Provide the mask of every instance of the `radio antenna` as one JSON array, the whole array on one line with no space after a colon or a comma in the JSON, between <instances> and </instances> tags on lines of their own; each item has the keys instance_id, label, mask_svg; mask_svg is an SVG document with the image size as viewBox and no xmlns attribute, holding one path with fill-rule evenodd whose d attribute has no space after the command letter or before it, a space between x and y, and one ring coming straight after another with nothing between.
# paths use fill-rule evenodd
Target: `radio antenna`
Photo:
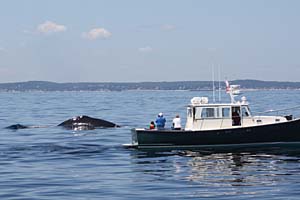
<instances>
[{"instance_id":1,"label":"radio antenna","mask_svg":"<svg viewBox=\"0 0 300 200\"><path fill-rule=\"evenodd\" d=\"M214 75L214 64L212 64L212 75L213 89L213 102L215 102L215 81L214 78L215 80Z\"/></svg>"},{"instance_id":2,"label":"radio antenna","mask_svg":"<svg viewBox=\"0 0 300 200\"><path fill-rule=\"evenodd\" d=\"M221 79L220 81L221 77L220 73L221 75L220 70L220 65L218 65L218 73L219 83L218 87L219 95L219 102L221 102Z\"/></svg>"}]
</instances>

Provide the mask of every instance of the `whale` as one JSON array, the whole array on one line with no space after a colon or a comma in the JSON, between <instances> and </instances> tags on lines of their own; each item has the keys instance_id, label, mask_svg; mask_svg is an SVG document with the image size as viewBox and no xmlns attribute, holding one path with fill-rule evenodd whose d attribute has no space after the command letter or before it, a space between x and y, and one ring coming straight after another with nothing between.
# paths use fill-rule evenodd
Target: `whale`
<instances>
[{"instance_id":1,"label":"whale","mask_svg":"<svg viewBox=\"0 0 300 200\"><path fill-rule=\"evenodd\" d=\"M61 126L67 129L82 130L90 130L98 128L105 128L120 127L120 126L112 122L101 119L91 117L83 115L81 116L77 116L67 120L59 124L58 126Z\"/></svg>"},{"instance_id":2,"label":"whale","mask_svg":"<svg viewBox=\"0 0 300 200\"><path fill-rule=\"evenodd\" d=\"M11 125L7 127L4 128L9 129L15 130L22 129L37 128L46 128L51 126L32 126L20 124L15 124Z\"/></svg>"},{"instance_id":3,"label":"whale","mask_svg":"<svg viewBox=\"0 0 300 200\"><path fill-rule=\"evenodd\" d=\"M107 128L120 127L120 126L112 122L101 119L91 117L84 115L80 115L82 116L77 116L66 120L56 126L62 127L66 129L77 130L91 130L99 128ZM37 128L42 128L51 127L49 126L30 126L19 124L15 124L5 127L7 129L16 130L20 129Z\"/></svg>"},{"instance_id":4,"label":"whale","mask_svg":"<svg viewBox=\"0 0 300 200\"><path fill-rule=\"evenodd\" d=\"M14 124L12 125L11 125L7 127L4 128L8 129L12 129L14 130L21 129L26 129L31 127L29 126L28 126L20 124Z\"/></svg>"}]
</instances>

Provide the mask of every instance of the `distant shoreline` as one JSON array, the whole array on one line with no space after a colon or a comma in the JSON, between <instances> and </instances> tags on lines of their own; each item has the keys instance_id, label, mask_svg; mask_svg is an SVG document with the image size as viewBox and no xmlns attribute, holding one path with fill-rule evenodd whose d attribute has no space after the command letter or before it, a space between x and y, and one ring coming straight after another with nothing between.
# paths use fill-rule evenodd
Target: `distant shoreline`
<instances>
[{"instance_id":1,"label":"distant shoreline","mask_svg":"<svg viewBox=\"0 0 300 200\"><path fill-rule=\"evenodd\" d=\"M212 91L213 86L211 81L185 81L163 82L123 82L125 83L117 82L95 82L63 83L59 83L43 81L30 81L26 82L6 83L0 83L0 92L22 92L39 91L43 92L58 91L97 91L101 92L110 91L173 91L175 90L180 91ZM249 80L234 80L229 82L232 84L236 84L241 86L241 90L247 91L262 90L300 90L300 82L287 82L271 81ZM225 83L221 81L221 90L225 90ZM218 86L215 86L216 90L219 90Z\"/></svg>"},{"instance_id":2,"label":"distant shoreline","mask_svg":"<svg viewBox=\"0 0 300 200\"><path fill-rule=\"evenodd\" d=\"M192 90L194 91L188 90L124 90L120 91L112 90L66 90L62 91L58 90L48 90L50 91L42 90L26 90L22 91L18 90L0 90L0 93L42 93L49 93L53 92L53 93L57 92L61 93L66 92L75 92L79 93L94 92L134 92L161 92L165 91L165 92L169 91L180 92L212 92L212 90ZM300 91L300 89L242 89L241 91L247 92L264 91ZM225 90L221 90L223 94L225 91Z\"/></svg>"}]
</instances>

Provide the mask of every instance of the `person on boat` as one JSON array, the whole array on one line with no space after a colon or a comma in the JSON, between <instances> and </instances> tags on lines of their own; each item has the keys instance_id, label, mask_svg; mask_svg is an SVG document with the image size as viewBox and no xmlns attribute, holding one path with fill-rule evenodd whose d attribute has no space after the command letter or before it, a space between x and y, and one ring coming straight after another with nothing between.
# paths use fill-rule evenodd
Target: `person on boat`
<instances>
[{"instance_id":1,"label":"person on boat","mask_svg":"<svg viewBox=\"0 0 300 200\"><path fill-rule=\"evenodd\" d=\"M166 121L167 120L163 117L163 113L159 113L157 118L156 121L155 120L158 129L164 129Z\"/></svg>"},{"instance_id":2,"label":"person on boat","mask_svg":"<svg viewBox=\"0 0 300 200\"><path fill-rule=\"evenodd\" d=\"M232 124L233 126L237 126L241 125L241 118L239 113L238 110L233 110L232 115Z\"/></svg>"},{"instance_id":3,"label":"person on boat","mask_svg":"<svg viewBox=\"0 0 300 200\"><path fill-rule=\"evenodd\" d=\"M176 130L181 130L181 120L179 115L177 114L175 118L173 120L173 129Z\"/></svg>"},{"instance_id":4,"label":"person on boat","mask_svg":"<svg viewBox=\"0 0 300 200\"><path fill-rule=\"evenodd\" d=\"M156 126L155 125L154 121L151 121L150 124L149 129L155 129Z\"/></svg>"}]
</instances>

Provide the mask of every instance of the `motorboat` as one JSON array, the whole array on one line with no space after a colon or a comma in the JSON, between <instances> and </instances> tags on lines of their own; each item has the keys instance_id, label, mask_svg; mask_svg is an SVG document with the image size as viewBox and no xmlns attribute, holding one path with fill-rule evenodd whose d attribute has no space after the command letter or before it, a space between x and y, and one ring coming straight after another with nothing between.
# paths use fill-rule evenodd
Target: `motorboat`
<instances>
[{"instance_id":1,"label":"motorboat","mask_svg":"<svg viewBox=\"0 0 300 200\"><path fill-rule=\"evenodd\" d=\"M243 96L239 102L234 99L240 94L240 88L236 85L231 86L226 81L226 92L230 95L231 101L227 103L210 103L208 97L193 97L190 103L187 107L187 114L185 127L181 130L165 129L158 129L136 128L132 129L132 143L124 146L141 149L154 148L194 148L222 146L258 145L288 143L300 142L300 118L294 118L293 115L277 115L273 116L265 115L252 115L247 99Z\"/></svg>"}]
</instances>

